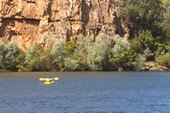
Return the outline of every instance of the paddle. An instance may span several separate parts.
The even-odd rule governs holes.
[[[44,78],[39,78],[39,81],[44,81]]]
[[[44,81],[48,78],[39,78],[39,81]],[[55,77],[50,79],[55,80],[56,80],[56,81],[60,79],[57,77]]]
[[[53,80],[60,80],[58,79],[60,78],[57,77],[53,78]]]

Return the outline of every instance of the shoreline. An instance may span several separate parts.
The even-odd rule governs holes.
[[[152,73],[157,72],[170,72],[170,70],[166,70],[164,71],[29,71],[21,72],[17,71],[19,72],[15,71],[0,71],[0,73],[122,73],[127,72],[125,73],[132,72],[154,72]]]

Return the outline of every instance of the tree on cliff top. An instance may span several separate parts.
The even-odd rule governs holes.
[[[165,9],[166,7],[166,12],[164,14],[164,20],[161,24],[161,28],[162,27],[164,31],[166,36],[170,39],[170,0],[163,0],[164,2],[163,1],[164,5]]]
[[[138,35],[138,31],[143,30],[151,30],[153,36],[156,37],[161,35],[162,34],[160,29],[159,23],[163,21],[163,15],[165,11],[163,4],[161,0],[122,0],[122,9],[120,15],[127,23],[129,23],[130,30],[132,30],[133,34],[132,33],[131,37],[136,37]]]

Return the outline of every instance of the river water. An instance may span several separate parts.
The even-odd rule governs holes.
[[[76,72],[69,72],[57,73],[49,72],[51,73],[42,72],[40,73],[0,73],[0,113],[170,113],[170,72]],[[52,77],[59,76],[60,80],[49,86],[44,85],[37,79],[40,77],[46,77],[51,75]]]

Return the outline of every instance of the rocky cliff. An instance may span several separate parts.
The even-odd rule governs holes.
[[[122,25],[121,21],[117,15],[120,9],[120,0],[0,0],[0,40],[4,42],[14,42],[18,44],[20,48],[25,49],[25,50],[29,47],[35,44],[39,43],[45,46],[53,43],[59,39],[61,39],[65,41],[70,40],[80,41],[85,35],[90,35],[95,38],[97,36],[103,33],[107,35],[114,36],[112,35],[118,34],[123,36],[125,33],[124,27]]]

